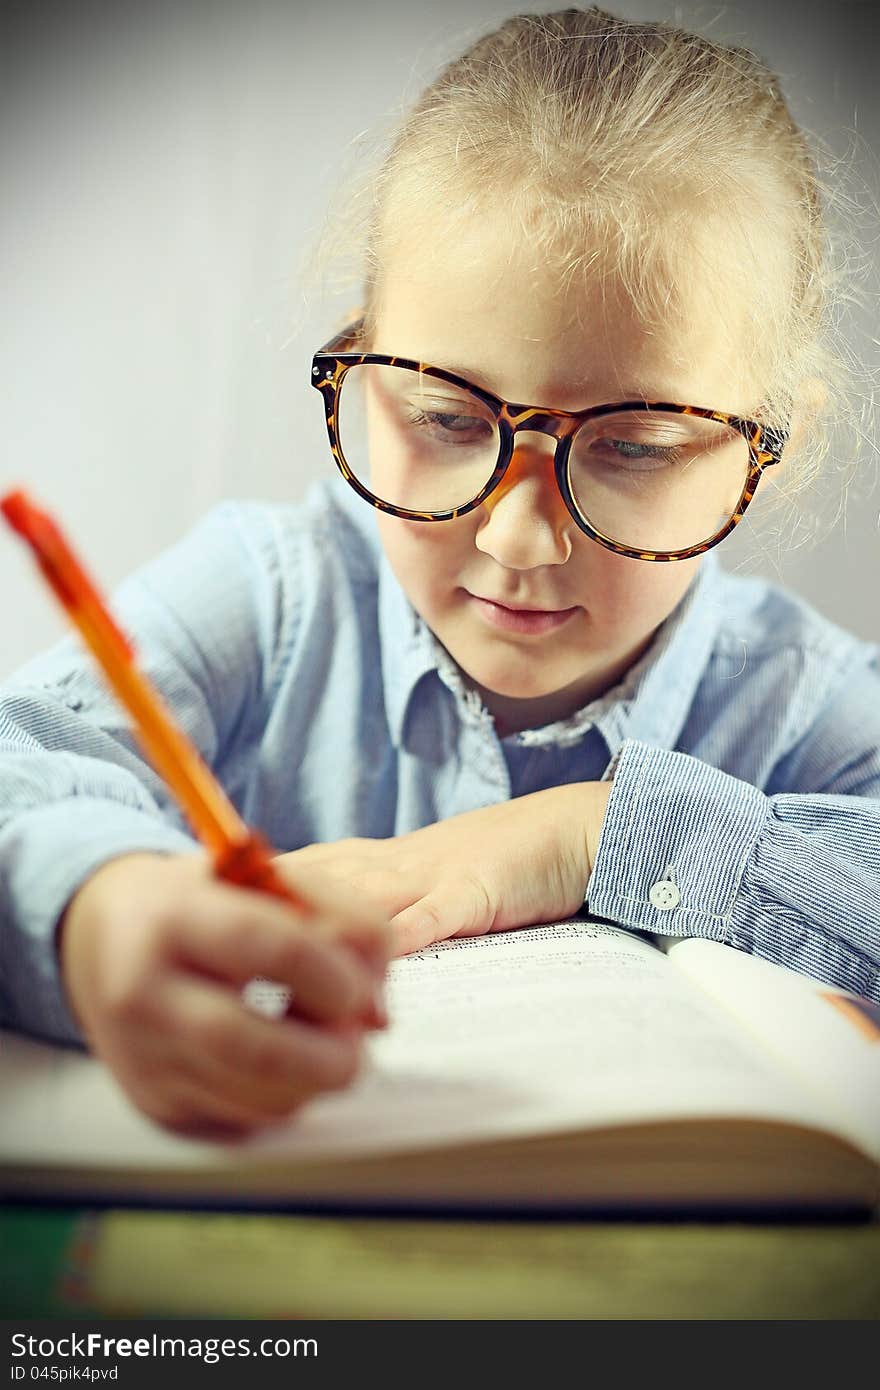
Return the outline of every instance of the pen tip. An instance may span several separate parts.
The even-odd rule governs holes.
[[[0,509],[8,522],[14,529],[22,534],[27,534],[27,524],[31,509],[25,493],[21,490],[15,490],[0,498]]]

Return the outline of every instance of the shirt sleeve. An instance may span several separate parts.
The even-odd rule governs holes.
[[[591,913],[622,925],[660,934],[711,938],[880,1002],[880,677],[875,665],[854,674],[801,741],[775,768],[764,791],[685,753],[659,749],[632,739],[624,743],[613,765],[613,784],[586,899]]]
[[[0,1023],[56,1041],[80,1042],[62,985],[55,948],[55,927],[75,891],[99,865],[129,851],[194,852],[198,847],[162,782],[144,759],[131,734],[126,717],[79,641],[73,636],[24,666],[0,690]],[[279,617],[277,552],[268,522],[231,503],[214,509],[187,537],[129,579],[113,598],[112,610],[137,647],[138,662],[210,766],[221,775],[241,757],[241,746],[260,725],[278,649],[284,638]]]

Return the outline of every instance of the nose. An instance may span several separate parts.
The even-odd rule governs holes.
[[[534,441],[542,437],[530,433],[529,443],[524,432],[517,435],[513,456],[503,480],[479,509],[480,522],[476,537],[476,547],[507,568],[525,570],[545,565],[566,563],[571,553],[574,522],[563,500],[555,479],[553,450],[544,439],[540,449]]]

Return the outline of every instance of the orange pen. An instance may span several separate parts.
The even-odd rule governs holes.
[[[212,856],[216,876],[236,884],[250,887],[288,901],[301,912],[311,914],[315,909],[283,880],[273,865],[271,848],[264,838],[245,824],[200,755],[175,722],[164,702],[135,664],[135,648],[114,621],[98,591],[82,567],[56,523],[47,513],[36,508],[22,490],[16,490],[0,498],[0,509],[8,522],[30,544],[44,575],[102,669],[112,689],[131,716],[135,734],[150,762],[175,796],[195,832]]]

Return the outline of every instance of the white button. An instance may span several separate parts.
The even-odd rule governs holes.
[[[677,906],[680,901],[680,893],[676,884],[668,879],[656,881],[651,887],[649,893],[649,900],[654,907],[660,910],[668,910]]]

